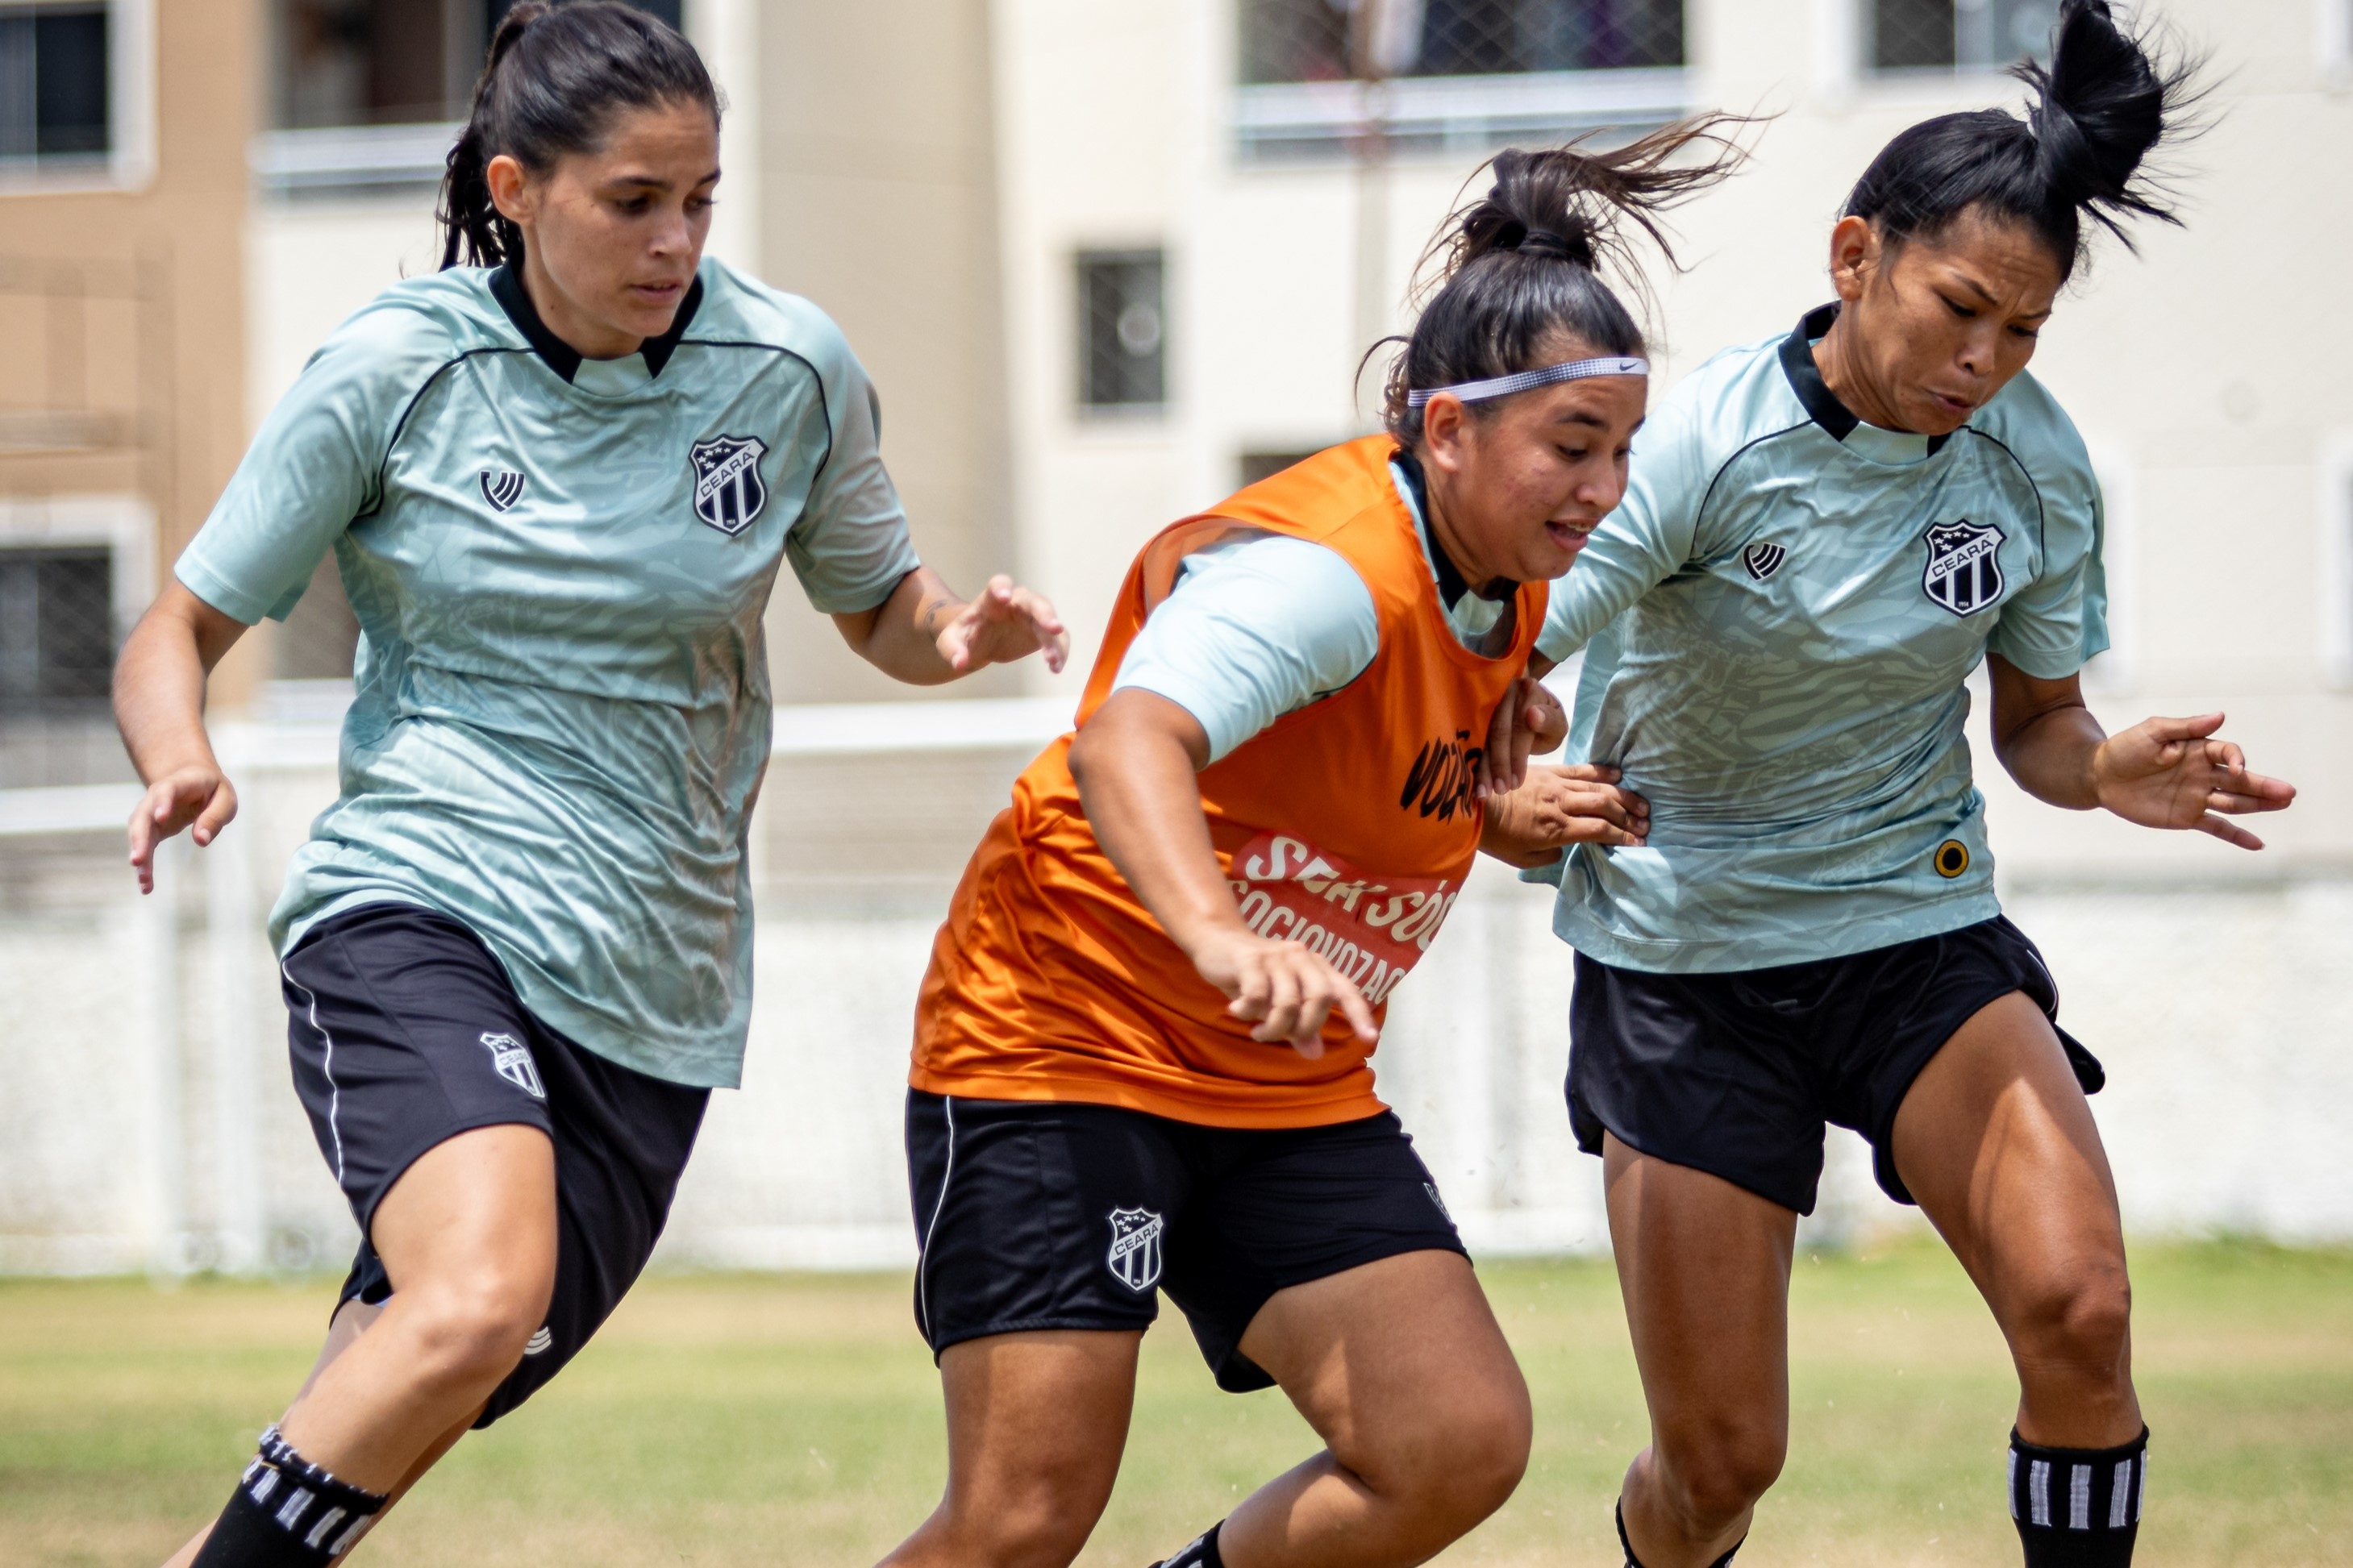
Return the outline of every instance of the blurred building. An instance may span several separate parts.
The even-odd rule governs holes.
[[[1068,713],[1125,563],[1150,531],[1306,451],[1375,427],[1370,344],[1406,324],[1416,262],[1495,148],[1626,132],[1709,107],[1762,114],[1752,168],[1678,221],[1683,275],[1649,265],[1662,388],[1723,345],[1779,332],[1824,297],[1825,237],[1849,184],[1892,133],[1931,113],[2020,100],[2001,68],[2048,37],[2048,0],[643,0],[698,40],[730,100],[714,251],[832,312],[881,388],[885,449],[927,557],[962,587],[1009,567],[1058,600],[1079,635],[1071,672],[997,671],[944,705],[881,680],[784,584],[770,623],[776,689],[787,710],[754,851],[767,899],[753,1085],[718,1108],[673,1240],[685,1255],[742,1262],[886,1258],[902,1232],[892,1091],[915,973],[949,883],[1012,773]],[[182,891],[128,913],[114,833],[128,774],[104,710],[111,652],[231,471],[251,430],[333,325],[393,280],[438,265],[434,193],[500,0],[0,0],[0,1267],[112,1267],[133,1256],[252,1259],[341,1223],[280,1081],[269,966],[251,931],[307,816],[332,794],[333,727],[355,632],[329,573],[288,623],[246,638],[215,683],[216,713],[248,802],[239,831],[172,870]],[[2063,302],[2034,363],[2084,430],[2107,489],[2114,648],[2086,682],[2107,721],[2224,708],[2256,763],[2304,787],[2262,857],[2043,808],[2011,789],[1979,746],[2006,888],[2070,986],[2071,1020],[2122,1069],[2108,1097],[2133,1224],[2353,1236],[2353,1187],[2333,1165],[2327,1110],[2353,1089],[2353,1038],[2336,1008],[2353,953],[2353,390],[2331,371],[2353,355],[2342,278],[2353,220],[2353,0],[2150,0],[2156,16],[2214,57],[2213,130],[2174,157],[2187,226],[2137,226],[2138,256],[2105,242]],[[1463,1213],[1525,1246],[1593,1238],[1589,1173],[1558,1146],[1559,963],[1535,903],[1489,877],[1401,1016],[1385,1068]],[[138,1104],[90,1103],[90,1074],[143,1086]],[[1445,973],[1483,999],[1469,1014],[1438,1005]]]

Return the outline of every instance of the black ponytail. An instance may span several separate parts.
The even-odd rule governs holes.
[[[438,218],[447,230],[441,266],[520,264],[524,244],[520,229],[495,210],[487,183],[487,164],[497,154],[512,155],[534,174],[546,171],[563,155],[597,147],[618,110],[691,103],[709,110],[715,124],[722,110],[718,92],[692,45],[654,16],[613,0],[584,0],[561,5],[546,0],[522,0],[506,14],[493,36],[465,130],[448,155]]]
[[[1666,208],[1725,177],[1746,155],[1725,132],[1748,122],[1735,116],[1711,115],[1666,126],[1616,150],[1588,151],[1584,142],[1543,151],[1508,150],[1492,160],[1493,182],[1486,195],[1452,214],[1424,255],[1422,271],[1440,264],[1412,332],[1383,342],[1403,343],[1386,378],[1385,426],[1400,445],[1412,450],[1421,438],[1422,413],[1408,405],[1409,392],[1500,376],[1533,368],[1566,337],[1605,355],[1641,355],[1643,335],[1625,306],[1599,273],[1605,264],[1635,279],[1633,248],[1620,226],[1630,220],[1675,265],[1661,220]],[[1682,159],[1695,145],[1708,154],[1698,163]]]
[[[2028,60],[2012,70],[2031,89],[2033,100],[2023,121],[2000,109],[1957,113],[1921,122],[1898,134],[1876,157],[1851,193],[1845,213],[1870,220],[1887,242],[1936,234],[1972,208],[2030,226],[2057,258],[2063,278],[2073,273],[2088,245],[2083,221],[2086,216],[2132,247],[2123,220],[2137,216],[2179,224],[2164,188],[2147,174],[2144,161],[2161,141],[2183,135],[2182,114],[2195,99],[2196,60],[2165,62],[2146,38],[2119,25],[2107,0],[2063,0],[2048,67]]]

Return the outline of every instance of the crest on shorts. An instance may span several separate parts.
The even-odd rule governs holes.
[[[1753,580],[1762,583],[1773,576],[1787,558],[1788,549],[1781,544],[1762,541],[1750,544],[1743,552],[1741,558],[1745,570]]]
[[[1140,1208],[1115,1208],[1108,1214],[1113,1236],[1107,1259],[1111,1271],[1125,1287],[1137,1293],[1148,1292],[1158,1283],[1163,1271],[1165,1219],[1160,1215]]]
[[[1931,525],[1923,536],[1928,553],[1923,582],[1924,591],[1931,601],[1958,616],[1968,616],[1996,603],[2003,593],[2004,582],[1998,552],[2006,536],[1998,526],[1960,521]]]
[[[522,497],[526,484],[525,476],[517,472],[484,468],[479,472],[479,484],[483,497],[495,511],[502,513],[511,510]]]
[[[512,1034],[485,1032],[479,1036],[480,1044],[491,1052],[494,1068],[499,1075],[534,1098],[545,1100],[544,1090],[533,1057],[527,1046]]]
[[[768,498],[759,466],[768,448],[757,437],[720,436],[693,445],[689,453],[694,474],[693,507],[700,520],[731,537],[739,533],[759,515]]]

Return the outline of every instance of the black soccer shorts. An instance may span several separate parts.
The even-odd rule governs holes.
[[[936,1355],[961,1342],[1000,1333],[1052,1329],[1140,1331],[1155,1321],[1162,1288],[1184,1313],[1220,1388],[1238,1393],[1271,1386],[1273,1380],[1238,1349],[1250,1321],[1275,1292],[1395,1255],[1434,1248],[1466,1255],[1430,1175],[1393,1113],[1310,1129],[1239,1130],[1192,1125],[1128,1110],[1083,1104],[976,1100],[910,1090],[906,1117],[910,1180],[921,1253],[915,1285],[916,1322]]]
[[[711,1091],[658,1080],[593,1055],[542,1024],[523,1007],[499,962],[464,924],[409,903],[385,902],[334,915],[309,931],[282,963],[294,1081],[320,1145],[361,1226],[363,1240],[338,1301],[385,1301],[393,1286],[366,1236],[377,1204],[418,1156],[457,1134],[491,1124],[537,1126],[554,1143],[558,1202],[557,1269],[545,1325],[529,1340],[522,1360],[492,1394],[477,1426],[486,1426],[527,1400],[586,1344],[638,1277],[659,1236]]]
[[[1841,957],[1749,971],[1671,974],[1614,967],[1577,955],[1567,1097],[1578,1146],[1599,1154],[1605,1130],[1644,1154],[1715,1174],[1802,1215],[1813,1211],[1822,1163],[1825,1122],[1853,1129],[1871,1142],[1877,1184],[1898,1203],[1914,1202],[1895,1170],[1891,1142],[1896,1113],[1921,1069],[1973,1014],[2007,993],[2023,992],[2057,1025],[2057,989],[2035,946],[2003,916],[1958,930]],[[2063,1029],[2056,1032],[2084,1092],[2097,1092],[2105,1079],[2099,1062]]]

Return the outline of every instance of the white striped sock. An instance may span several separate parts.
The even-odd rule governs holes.
[[[2074,1464],[2070,1466],[2069,1498],[2069,1528],[2073,1530],[2088,1530],[2090,1526],[2090,1503],[2092,1467],[2087,1464]]]
[[[2008,1453],[2007,1485],[2012,1518],[2016,1520],[2021,1517],[2018,1492],[2018,1472],[2019,1454],[2013,1447]]]
[[[325,1512],[305,1537],[305,1544],[315,1550],[321,1547],[324,1539],[339,1521],[346,1517],[347,1510],[341,1507],[333,1507]]]
[[[2134,1464],[2130,1458],[2116,1462],[2114,1468],[2111,1500],[2108,1519],[2108,1527],[2113,1530],[2122,1529],[2132,1521],[2131,1501]]]
[[[2033,1525],[2048,1527],[2051,1523],[2050,1484],[2052,1466],[2047,1460],[2034,1460],[2030,1462],[2029,1479],[2030,1503],[2030,1521]]]
[[[265,1504],[274,1490],[280,1477],[280,1472],[274,1468],[268,1468],[249,1489],[249,1494],[257,1505]]]
[[[278,1525],[290,1531],[293,1531],[314,1494],[310,1489],[298,1488],[276,1515]]]

